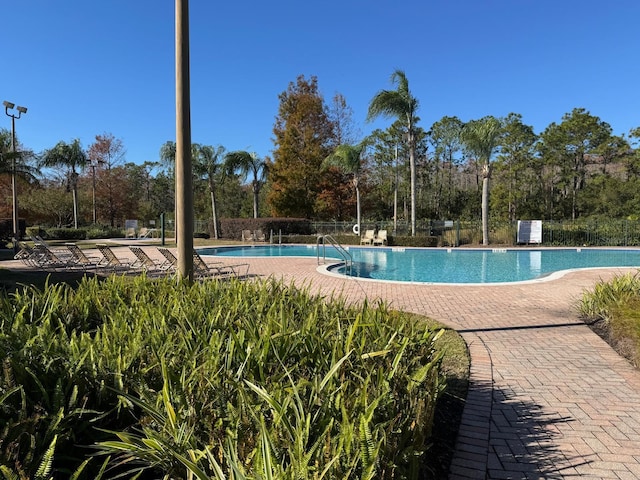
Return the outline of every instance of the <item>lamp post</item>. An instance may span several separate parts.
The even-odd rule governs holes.
[[[98,166],[104,162],[100,160],[92,160],[90,166],[92,170],[92,190],[93,212],[93,224],[96,225],[97,223],[97,219],[96,196],[96,179],[95,170]]]
[[[12,178],[12,193],[13,211],[12,215],[13,219],[13,241],[14,253],[17,253],[18,249],[17,243],[20,238],[18,212],[17,192],[16,171],[16,151],[15,120],[20,118],[22,114],[26,114],[28,108],[20,106],[17,106],[13,103],[7,101],[3,101],[3,105],[5,106],[5,112],[7,116],[11,117],[12,121],[12,166],[11,170]],[[15,109],[18,111],[17,115],[8,111]]]
[[[397,235],[397,217],[398,195],[398,146],[396,143],[395,150],[395,170],[394,193],[394,212],[393,216],[394,220],[394,226],[393,231],[394,235]]]

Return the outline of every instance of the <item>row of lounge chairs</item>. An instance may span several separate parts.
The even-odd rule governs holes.
[[[366,230],[364,235],[361,238],[361,244],[368,245],[386,245],[388,240],[387,237],[387,230],[380,230],[376,232],[375,230]]]
[[[46,270],[92,270],[96,272],[111,273],[139,273],[143,271],[150,276],[176,273],[178,260],[170,249],[161,247],[157,248],[160,258],[156,255],[151,256],[143,247],[129,246],[133,259],[129,255],[125,258],[119,257],[107,244],[95,244],[100,256],[91,256],[74,243],[65,243],[63,248],[52,248],[41,239],[33,238],[34,243],[33,247],[23,243],[19,243],[20,250],[15,257],[30,267]],[[249,263],[228,264],[221,262],[208,262],[194,249],[193,254],[194,276],[199,279],[210,278],[224,279],[231,278],[246,278],[249,274]]]
[[[242,241],[247,242],[266,242],[266,235],[259,229],[252,232],[251,230],[242,230]]]

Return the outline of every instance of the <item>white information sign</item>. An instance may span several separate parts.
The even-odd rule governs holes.
[[[542,220],[519,220],[517,226],[517,243],[535,243],[539,244],[542,243]]]

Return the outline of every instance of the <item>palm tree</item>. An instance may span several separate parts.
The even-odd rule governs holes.
[[[175,170],[176,148],[175,142],[171,141],[167,141],[161,146],[159,154],[160,158],[160,164],[161,164],[169,168],[169,176],[172,180],[171,183],[174,189],[172,193],[174,197],[174,231],[177,239],[177,204],[176,206],[177,199],[175,195]]]
[[[254,218],[259,218],[258,207],[259,194],[266,177],[266,170],[267,164],[265,160],[260,158],[255,152],[239,151],[235,151],[227,154],[225,158],[225,162],[229,171],[234,171],[238,170],[244,179],[246,180],[251,172],[253,178],[252,182]]]
[[[411,220],[411,234],[415,237],[416,229],[416,176],[415,153],[415,124],[417,120],[416,113],[419,103],[417,99],[413,97],[409,89],[408,80],[404,72],[400,70],[396,70],[391,76],[391,82],[397,85],[397,89],[392,91],[387,90],[383,90],[377,93],[371,101],[369,107],[367,117],[367,121],[371,121],[378,116],[392,117],[397,118],[406,125],[406,131],[409,150],[410,172]]]
[[[220,171],[222,166],[221,161],[225,148],[221,146],[216,147],[205,145],[193,144],[193,169],[195,174],[207,177],[211,199],[213,228],[215,240],[219,238],[217,220],[217,212],[215,194],[215,177]]]
[[[503,131],[502,122],[494,117],[488,116],[479,120],[471,121],[466,124],[462,131],[462,140],[469,152],[475,156],[477,161],[481,164],[483,182],[482,183],[482,219],[483,245],[489,245],[488,215],[489,213],[489,182],[491,175],[491,165],[490,161],[494,152],[499,145],[501,135]]]
[[[361,157],[366,148],[366,143],[362,142],[356,145],[342,144],[337,147],[334,153],[325,158],[323,165],[325,167],[333,166],[353,176],[352,181],[356,194],[357,221],[358,231],[360,231],[361,217],[361,207],[360,200],[359,179],[363,164]]]
[[[12,131],[5,129],[0,129],[0,175],[9,175],[11,180],[13,199],[13,217],[15,222],[16,234],[21,237],[17,201],[17,177],[21,177],[31,182],[36,181],[35,175],[39,173],[37,169],[27,163],[34,158],[33,152],[21,149],[17,151],[13,152],[14,140]],[[14,250],[18,247],[14,241]]]
[[[36,175],[40,172],[27,162],[31,160],[35,157],[32,151],[21,150],[14,153],[12,150],[12,134],[10,130],[0,129],[0,174],[12,174],[15,167],[15,174],[31,181],[36,180]],[[15,157],[15,166],[13,161]]]
[[[67,167],[67,181],[73,193],[73,204],[74,228],[78,229],[78,205],[77,192],[78,174],[77,169],[83,169],[88,163],[88,157],[82,148],[79,140],[75,139],[70,145],[62,141],[53,148],[45,151],[40,160],[41,167]]]

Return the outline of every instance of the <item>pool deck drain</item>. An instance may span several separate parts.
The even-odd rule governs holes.
[[[575,306],[582,292],[601,279],[636,269],[620,268],[575,271],[553,280],[532,284],[468,286],[425,285],[385,282],[364,282],[357,279],[330,276],[317,272],[316,258],[247,258],[251,274],[265,278],[272,277],[307,288],[310,292],[329,296],[338,294],[352,302],[384,300],[392,307],[432,317],[458,330],[468,344],[471,356],[470,386],[449,479],[559,479],[580,477],[586,479],[640,479],[640,373],[578,319]],[[21,267],[19,262],[8,261],[0,263],[5,268]],[[125,255],[129,249],[121,248],[118,253]]]

